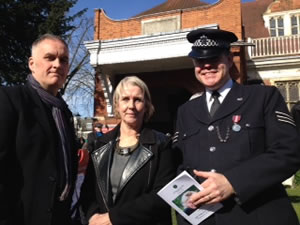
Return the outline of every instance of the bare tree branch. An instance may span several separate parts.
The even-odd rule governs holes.
[[[75,29],[70,32],[70,38],[68,41],[70,52],[71,59],[70,62],[70,71],[66,81],[65,85],[61,91],[65,99],[69,105],[73,113],[80,114],[86,116],[93,116],[93,110],[95,82],[94,70],[89,63],[89,54],[83,43],[86,41],[93,39],[93,19],[83,18],[78,21],[76,26],[75,24]]]

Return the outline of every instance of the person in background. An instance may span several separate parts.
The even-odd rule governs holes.
[[[86,141],[84,137],[80,137],[79,140],[80,147],[81,146],[83,146],[84,145]]]
[[[96,141],[97,138],[102,136],[103,135],[102,130],[103,124],[99,123],[100,122],[95,122],[93,125],[93,131],[88,134],[87,141],[87,147],[88,151],[92,151],[94,149]]]
[[[96,123],[94,128],[94,132],[96,136],[97,137],[101,137],[103,134],[102,129],[103,125],[100,123]]]
[[[0,111],[0,216],[0,225],[39,225],[43,224],[58,225],[67,225],[71,224],[70,210],[73,190],[77,172],[77,147],[72,114],[59,92],[66,80],[69,69],[69,54],[68,47],[65,41],[59,37],[51,34],[45,34],[37,39],[32,45],[31,57],[29,59],[29,67],[31,71],[25,85],[12,87],[0,87],[0,100],[1,104]]]
[[[177,126],[174,138],[174,150],[179,150],[182,154],[182,162],[178,170],[192,169],[194,174],[204,188],[201,192],[191,195],[189,199],[189,205],[195,208],[205,204],[223,203],[223,207],[200,224],[203,225],[287,225],[294,225],[299,224],[296,214],[282,184],[283,181],[295,173],[300,168],[300,161],[299,140],[295,124],[280,93],[275,87],[259,85],[241,85],[232,80],[229,71],[233,64],[233,56],[230,50],[230,43],[237,41],[237,37],[231,32],[214,29],[198,29],[188,33],[187,38],[189,42],[193,43],[192,50],[189,54],[193,61],[195,69],[195,76],[206,88],[202,95],[187,102],[178,108]],[[179,215],[178,220],[179,225],[190,224]]]
[[[116,88],[113,99],[115,112],[116,117],[120,118],[120,124],[111,131],[98,138],[94,149],[90,155],[90,160],[82,190],[81,201],[82,206],[90,225],[102,224],[111,225],[140,225],[171,224],[171,212],[170,208],[156,193],[169,182],[175,175],[176,171],[176,167],[171,148],[171,138],[157,131],[147,127],[147,123],[154,111],[149,91],[146,85],[142,80],[135,76],[130,76],[122,79]]]
[[[109,133],[109,129],[110,130],[108,125],[106,124],[105,124],[102,129],[103,134],[107,133],[108,131]]]

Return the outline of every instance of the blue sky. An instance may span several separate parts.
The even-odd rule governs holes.
[[[112,19],[116,19],[116,20],[129,18],[142,12],[152,8],[168,0],[79,0],[75,6],[71,11],[71,13],[76,12],[84,8],[88,8],[87,17],[94,17],[94,9],[99,8],[104,9],[107,15]],[[219,0],[203,0],[203,2],[214,3]],[[252,0],[241,0],[244,2],[254,1]]]

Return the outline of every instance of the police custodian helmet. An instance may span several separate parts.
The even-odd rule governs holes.
[[[221,54],[226,51],[229,51],[231,43],[237,41],[238,39],[234,33],[227,31],[216,29],[207,29],[202,28],[195,30],[188,33],[187,36],[188,41],[193,44],[192,49],[192,51],[187,55],[190,57],[197,59],[208,59],[212,58],[217,57]]]

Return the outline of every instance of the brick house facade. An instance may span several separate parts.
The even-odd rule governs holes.
[[[188,32],[199,27],[218,28],[231,31],[237,35],[239,41],[244,41],[240,0],[222,0],[212,5],[196,0],[168,0],[161,5],[126,20],[114,20],[108,17],[103,9],[95,9],[95,24],[94,41],[87,42],[86,46],[91,55],[90,61],[96,72],[95,111],[95,117],[107,124],[114,124],[118,121],[113,117],[112,100],[112,95],[114,88],[120,79],[127,75],[136,75],[146,82],[150,90],[156,111],[151,121],[152,126],[165,132],[172,132],[177,107],[189,99],[191,95],[203,89],[195,79],[193,65],[187,55],[191,48],[185,37]],[[231,72],[234,79],[240,82],[246,81],[246,64],[244,47],[237,44],[232,47],[235,65]]]

